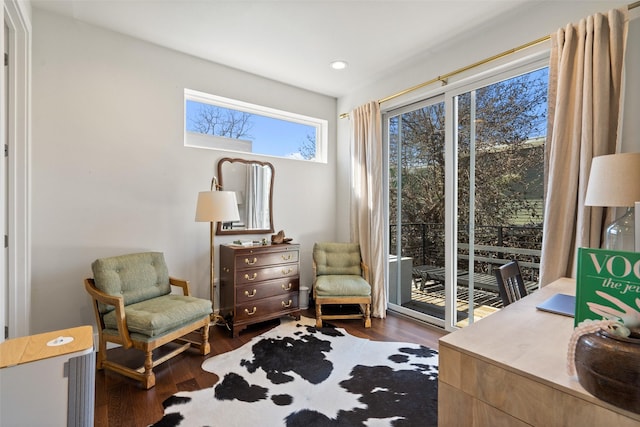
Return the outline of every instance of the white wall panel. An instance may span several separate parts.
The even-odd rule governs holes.
[[[321,164],[265,157],[253,157],[272,162],[275,168],[274,209],[274,226],[302,244],[301,275],[302,284],[311,284],[311,249],[315,240],[332,239],[335,234],[335,140],[336,100],[195,58],[34,8],[33,41],[32,262],[32,333],[94,323],[90,300],[83,287],[83,278],[91,275],[90,264],[95,258],[137,251],[155,250],[164,252],[171,274],[190,280],[195,296],[208,297],[208,225],[194,221],[197,192],[208,190],[218,159],[227,156],[248,158],[252,155],[183,147],[183,89],[188,88],[329,120],[329,164]],[[229,243],[238,236],[216,236],[216,244]]]

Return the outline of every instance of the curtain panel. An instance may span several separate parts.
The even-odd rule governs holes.
[[[604,14],[599,13],[582,20],[577,24],[570,24],[551,35],[552,46],[549,72],[548,127],[545,151],[545,208],[540,276],[540,282],[542,287],[560,277],[575,277],[575,259],[578,247],[599,247],[606,218],[604,208],[586,207],[584,203],[592,158],[601,155],[612,154],[619,151],[619,122],[621,118],[621,99],[623,80],[623,66],[627,27],[627,10],[617,9]]]
[[[350,114],[352,130],[351,141],[351,188],[350,197],[351,241],[360,243],[363,261],[370,267],[370,283],[372,287],[372,316],[380,318],[386,317],[386,299],[384,285],[384,266],[385,260],[384,249],[383,186],[383,158],[381,116],[378,102],[374,101],[354,109]]]
[[[256,190],[265,188],[271,178],[266,176],[267,171],[259,165],[255,164],[249,164],[247,168],[246,183],[245,191],[246,197],[246,216],[245,223],[247,229],[270,229],[269,193],[267,192]]]

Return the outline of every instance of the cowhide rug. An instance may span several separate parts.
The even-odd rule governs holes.
[[[305,426],[437,426],[437,387],[438,355],[436,351],[416,344],[396,342],[381,342],[358,338],[347,334],[345,330],[331,327],[315,328],[315,320],[303,317],[298,321],[283,318],[281,325],[257,337],[238,349],[204,360],[203,369],[216,374],[222,379],[211,388],[192,392],[181,392],[164,401],[165,415],[155,426]]]

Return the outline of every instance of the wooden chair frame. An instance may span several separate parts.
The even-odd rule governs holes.
[[[314,259],[312,266],[313,270],[313,294],[316,311],[316,327],[320,328],[323,324],[323,320],[340,319],[364,319],[364,324],[365,328],[371,328],[371,296],[318,296],[316,291],[317,265]],[[338,314],[328,315],[322,313],[322,305],[334,305],[336,304],[357,304],[361,306],[361,312],[352,314]],[[363,262],[360,263],[362,276],[369,284],[369,267]]]
[[[206,355],[210,353],[209,334],[210,317],[209,315],[155,339],[147,341],[139,341],[132,338],[127,327],[124,301],[122,297],[109,295],[99,290],[95,285],[94,279],[87,277],[84,281],[86,290],[90,294],[94,301],[93,307],[98,327],[99,339],[99,347],[96,360],[96,366],[97,370],[108,369],[141,382],[143,388],[149,389],[155,385],[155,376],[153,368],[183,352],[192,346],[198,348],[201,355]],[[131,368],[107,359],[107,342],[119,344],[125,349],[133,348],[144,352],[145,358],[143,366],[136,368]],[[105,325],[99,308],[98,302],[115,307],[118,335],[104,334]],[[180,344],[177,348],[159,358],[154,361],[152,351],[170,342]],[[181,287],[184,295],[189,296],[189,281],[169,277],[170,285]],[[197,341],[184,337],[201,328],[201,340]]]

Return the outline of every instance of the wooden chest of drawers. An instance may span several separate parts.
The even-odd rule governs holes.
[[[231,328],[233,337],[237,337],[241,331],[251,324],[287,315],[293,315],[296,319],[300,319],[299,299],[299,244],[282,244],[261,246],[245,247],[234,245],[220,245],[220,313]]]

